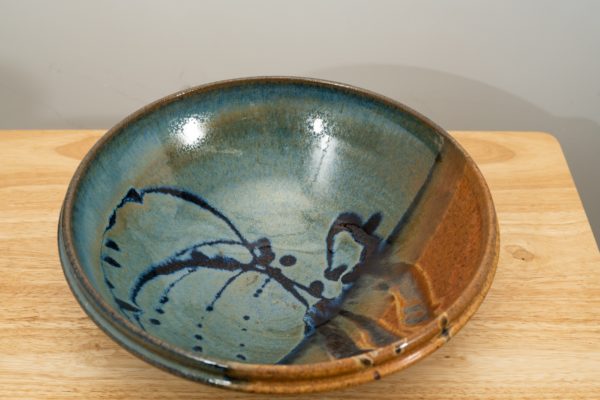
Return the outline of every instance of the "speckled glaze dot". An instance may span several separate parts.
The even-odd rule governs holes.
[[[286,255],[282,257],[281,257],[279,261],[282,266],[288,267],[293,266],[296,262],[297,261],[295,257],[292,255]]]

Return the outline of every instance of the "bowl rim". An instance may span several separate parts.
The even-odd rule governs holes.
[[[92,306],[103,318],[99,318],[86,310],[94,322],[121,345],[134,354],[153,364],[185,377],[224,387],[246,390],[244,384],[231,383],[227,385],[186,374],[172,369],[155,360],[150,360],[112,335],[103,323],[108,323],[110,327],[142,340],[138,344],[149,348],[152,353],[158,350],[190,365],[194,368],[214,370],[215,366],[244,381],[272,381],[278,379],[289,382],[354,374],[392,362],[397,366],[391,368],[386,374],[402,369],[422,358],[450,339],[470,318],[478,308],[491,286],[497,265],[499,244],[499,230],[493,201],[486,182],[474,161],[458,142],[439,126],[418,112],[397,101],[371,91],[343,83],[320,79],[285,76],[259,76],[218,81],[185,89],[166,96],[144,106],[123,119],[104,134],[92,147],[81,161],[71,180],[66,193],[59,221],[59,246],[63,245],[68,264],[61,261],[64,272],[69,267],[79,288]],[[417,334],[355,356],[328,361],[306,364],[287,365],[244,363],[213,357],[202,357],[155,337],[127,320],[105,301],[93,286],[83,269],[73,239],[73,206],[82,181],[97,156],[107,144],[128,126],[142,117],[176,101],[195,95],[233,87],[252,84],[299,84],[341,91],[369,99],[410,115],[429,128],[458,150],[465,159],[467,167],[472,168],[474,178],[481,191],[479,201],[482,210],[482,233],[485,237],[484,252],[472,279],[455,301],[444,312],[421,327]],[[311,388],[317,390],[329,389],[346,385],[341,378],[339,383]],[[398,359],[410,354],[409,345],[417,354],[404,362]],[[264,388],[252,391],[270,392],[269,387]],[[83,299],[74,291],[75,298],[81,303]],[[365,365],[364,358],[369,359],[369,364]],[[440,344],[435,337],[443,339]],[[439,334],[445,330],[444,336]]]

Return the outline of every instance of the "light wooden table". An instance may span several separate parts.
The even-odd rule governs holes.
[[[366,385],[306,398],[341,399],[405,399],[579,398],[600,399],[600,255],[557,140],[547,134],[522,132],[454,132],[455,136],[479,164],[489,184],[497,208],[501,229],[501,255],[495,281],[480,310],[459,334],[433,355],[407,370]],[[64,280],[57,253],[56,236],[58,212],[69,180],[80,159],[101,135],[102,131],[1,131],[0,136],[0,399],[76,398],[80,399],[261,398],[261,396],[230,392],[183,380],[148,365],[125,351],[101,332],[80,308]]]

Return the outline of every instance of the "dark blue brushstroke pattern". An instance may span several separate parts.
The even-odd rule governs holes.
[[[272,265],[277,256],[272,248],[270,239],[265,237],[252,242],[248,241],[230,219],[199,196],[183,190],[167,187],[157,187],[140,190],[131,188],[110,215],[105,234],[115,225],[117,210],[130,202],[143,204],[145,195],[153,193],[172,196],[193,204],[209,212],[228,226],[238,240],[215,240],[202,242],[178,251],[172,256],[148,268],[139,274],[127,300],[123,300],[113,296],[121,310],[131,312],[139,325],[144,330],[140,317],[143,312],[136,300],[138,295],[145,285],[158,277],[170,275],[183,271],[185,272],[165,288],[157,302],[162,305],[168,302],[170,291],[187,276],[200,269],[213,269],[230,272],[233,274],[223,285],[206,308],[207,313],[213,311],[223,293],[238,277],[247,272],[255,272],[265,275],[266,279],[253,296],[258,297],[268,283],[274,280],[297,300],[307,308],[304,319],[306,337],[310,336],[316,328],[323,326],[334,316],[339,313],[344,296],[366,267],[370,259],[381,253],[384,240],[374,233],[382,219],[381,213],[376,213],[363,223],[361,216],[351,212],[341,213],[332,223],[325,238],[325,246],[327,266],[323,273],[322,279],[333,281],[341,281],[343,285],[342,294],[333,298],[328,298],[323,295],[324,285],[322,280],[315,280],[306,286],[287,277],[280,268]],[[359,262],[353,266],[343,265],[333,268],[335,236],[342,232],[348,232],[355,242],[362,246]],[[244,247],[251,258],[251,262],[245,263],[224,255],[209,256],[203,250],[220,245],[236,245]],[[285,267],[296,263],[295,256],[285,255],[280,258],[280,264]],[[113,240],[108,238],[104,243],[108,248],[118,251],[120,246]],[[114,267],[122,267],[118,262],[109,256],[104,256],[103,260]],[[311,308],[309,296],[319,300]],[[160,320],[153,318],[149,322],[155,325],[160,325]],[[159,305],[155,310],[161,315],[165,312]],[[195,346],[194,351],[202,351],[202,346]],[[238,355],[239,359],[245,360],[244,355]],[[113,293],[114,288],[109,284],[109,288]],[[289,357],[290,353],[282,361]]]

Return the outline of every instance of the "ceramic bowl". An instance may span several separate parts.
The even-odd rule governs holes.
[[[257,392],[304,392],[337,388],[376,379],[412,364],[448,341],[477,309],[492,281],[498,254],[497,222],[487,186],[474,163],[449,135],[426,118],[390,99],[342,84],[299,78],[253,78],[209,84],[168,96],[134,113],[109,131],[84,158],[69,187],[59,222],[59,250],[65,274],[74,294],[90,317],[119,344],[147,361],[183,377],[224,387]]]

